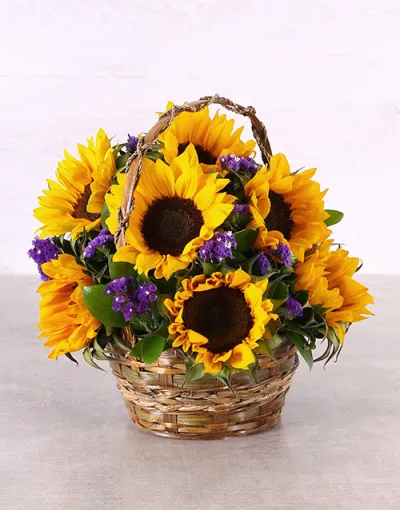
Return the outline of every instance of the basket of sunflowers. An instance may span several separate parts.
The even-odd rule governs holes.
[[[324,192],[313,178],[316,169],[292,171],[284,154],[272,154],[265,127],[252,107],[243,107],[217,95],[179,106],[170,104],[149,132],[113,146],[102,129],[86,146],[78,145],[78,159],[67,153],[59,164],[55,180],[50,180],[33,214],[42,223],[29,254],[37,264],[43,281],[37,290],[41,297],[39,329],[52,358],[64,356],[75,362],[73,353],[82,350],[85,361],[99,369],[98,359],[109,363],[133,421],[144,430],[163,436],[182,439],[216,439],[258,432],[273,427],[279,419],[300,355],[311,368],[314,361],[331,359],[339,354],[349,326],[372,313],[366,307],[373,302],[368,290],[353,278],[360,261],[332,241],[329,227],[342,219],[341,212],[324,209]],[[209,113],[213,104],[250,119],[254,140],[241,141],[242,128],[234,131],[234,121],[217,111],[213,117]],[[325,342],[324,352],[318,357],[312,354],[318,342]],[[256,143],[262,160],[254,159]]]

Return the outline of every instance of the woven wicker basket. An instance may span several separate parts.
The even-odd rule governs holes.
[[[220,439],[226,437],[250,434],[270,429],[278,422],[293,375],[298,365],[298,358],[295,347],[286,342],[273,352],[277,363],[265,355],[258,355],[259,366],[256,375],[257,384],[250,384],[247,376],[242,373],[235,374],[232,378],[233,392],[212,376],[207,376],[184,387],[185,367],[184,359],[178,350],[165,351],[157,362],[147,366],[133,357],[126,357],[120,348],[113,347],[114,360],[110,364],[117,381],[117,386],[123,396],[133,422],[145,430],[158,435],[179,439]]]
[[[185,369],[184,357],[178,350],[165,351],[156,363],[148,365],[129,355],[130,347],[135,340],[127,329],[124,334],[125,348],[123,342],[110,346],[113,358],[110,362],[118,387],[122,393],[133,422],[142,428],[157,435],[179,439],[216,439],[253,433],[272,428],[279,420],[286,394],[290,386],[292,376],[298,365],[297,349],[286,341],[272,353],[276,361],[265,355],[258,355],[258,367],[255,377],[257,382],[251,383],[245,374],[237,373],[232,378],[233,392],[212,376],[207,376],[184,387]],[[196,112],[212,104],[218,104],[235,113],[249,118],[264,163],[268,162],[272,153],[265,127],[257,117],[254,107],[244,107],[217,95],[204,97],[197,101],[174,107],[161,115],[158,121],[138,143],[137,149],[128,162],[126,184],[122,204],[118,215],[119,227],[115,235],[115,240],[118,247],[125,245],[125,230],[134,206],[133,194],[140,176],[143,158],[162,132],[168,127],[176,116],[183,112]]]

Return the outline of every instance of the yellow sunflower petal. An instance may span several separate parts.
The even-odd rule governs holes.
[[[162,255],[156,252],[148,252],[146,253],[138,253],[136,260],[136,269],[147,274],[149,270],[156,268],[160,264],[164,258]]]
[[[252,351],[248,346],[244,344],[240,344],[233,349],[232,354],[229,361],[231,366],[238,369],[245,369],[255,360],[254,355]]]
[[[231,273],[228,273],[228,278],[231,277],[230,283],[230,287],[236,288],[237,286],[238,288],[243,287],[243,286],[251,281],[251,279],[250,275],[241,269],[237,269],[237,270]]]
[[[218,204],[210,206],[206,211],[203,211],[203,216],[205,224],[207,227],[215,229],[217,227],[222,224],[232,211],[234,206],[231,204]]]
[[[138,253],[132,246],[127,245],[122,247],[118,249],[118,251],[114,254],[113,259],[114,262],[127,262],[132,264],[133,265],[135,264],[137,259]]]
[[[203,345],[207,343],[208,343],[208,339],[199,333],[190,329],[189,328],[188,333],[190,343],[199,345]]]
[[[195,167],[190,168],[179,176],[176,182],[176,186],[175,191],[178,196],[186,199],[190,199],[194,196],[198,186],[197,171]]]

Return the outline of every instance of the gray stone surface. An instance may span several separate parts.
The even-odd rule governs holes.
[[[376,297],[375,318],[355,326],[349,334],[339,362],[330,364],[325,371],[320,364],[310,372],[303,363],[294,379],[280,425],[272,431],[258,435],[211,442],[170,440],[146,434],[131,424],[111,374],[93,370],[82,361],[78,369],[66,359],[49,360],[40,340],[36,338],[37,298],[34,292],[38,279],[6,275],[1,279],[0,458],[0,510],[149,509],[261,509],[330,509],[362,510],[400,509],[400,388],[399,333],[397,329],[400,277],[364,277]]]

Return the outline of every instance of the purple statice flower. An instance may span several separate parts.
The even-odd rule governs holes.
[[[115,312],[122,311],[123,308],[126,300],[126,296],[122,294],[118,294],[113,300],[112,306],[112,310]]]
[[[208,261],[212,260],[213,256],[213,252],[214,244],[212,240],[208,241],[200,248],[199,253],[199,258],[203,261]]]
[[[285,244],[283,243],[279,243],[276,250],[271,250],[271,253],[281,259],[286,268],[293,266],[292,265],[291,249]]]
[[[127,151],[132,154],[136,152],[138,142],[139,138],[135,136],[132,136],[128,134],[128,138],[126,146]]]
[[[134,316],[151,310],[150,304],[157,300],[157,289],[156,285],[146,283],[140,284],[137,288],[135,287],[133,277],[124,277],[111,281],[107,286],[105,294],[113,296],[112,309],[116,312],[122,311],[125,321],[131,320]]]
[[[240,169],[240,157],[236,156],[233,154],[228,154],[230,155],[222,156],[220,158],[220,164],[225,167],[237,173]]]
[[[89,242],[83,253],[83,259],[90,259],[94,257],[96,252],[97,248],[101,247],[101,248],[105,249],[107,244],[114,241],[113,237],[109,232],[108,228],[103,228],[96,237]]]
[[[115,296],[119,294],[127,294],[133,285],[133,277],[129,276],[127,277],[123,277],[113,280],[108,284],[106,289],[105,294]]]
[[[228,155],[220,157],[220,162],[222,166],[227,168],[234,172],[245,171],[249,172],[253,176],[256,174],[260,167],[253,158],[249,157],[240,157],[233,154]]]
[[[61,254],[61,250],[54,244],[50,238],[44,239],[40,239],[37,237],[35,237],[32,242],[33,247],[28,252],[28,256],[33,259],[36,264],[37,264],[39,273],[42,280],[46,281],[51,279],[43,272],[41,265],[45,263],[55,259]]]
[[[293,298],[292,296],[289,296],[287,300],[286,301],[286,305],[289,315],[293,318],[299,317],[303,316],[303,311],[301,303]]]
[[[290,249],[287,245],[283,243],[279,243],[277,247],[277,251],[283,263],[284,263],[285,267],[289,267],[292,265],[291,256],[291,251]]]
[[[153,302],[157,300],[157,289],[156,285],[143,283],[143,284],[139,285],[138,291],[137,298],[139,302]]]
[[[236,248],[237,245],[235,237],[232,231],[225,232],[217,232],[212,239],[208,241],[200,248],[199,253],[199,257],[203,262],[208,261],[216,263],[220,262],[226,258],[233,258],[232,249]]]
[[[150,309],[149,303],[145,302],[139,302],[136,306],[134,314],[140,314],[151,310]]]
[[[133,302],[128,302],[123,309],[123,312],[124,320],[127,322],[133,318],[135,314],[135,308]]]
[[[267,272],[271,265],[269,260],[265,253],[260,253],[257,260],[257,265],[261,275],[264,276]]]
[[[246,204],[235,204],[233,209],[233,213],[236,214],[247,214],[249,211],[249,206]]]

